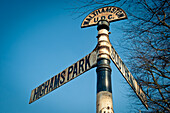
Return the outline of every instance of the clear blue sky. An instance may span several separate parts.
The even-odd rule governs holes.
[[[76,16],[70,16],[71,13],[64,8],[70,8],[71,0],[1,0],[0,3],[0,78],[0,113],[96,113],[96,67],[57,89],[31,104],[28,104],[32,89],[33,89],[71,65],[79,60],[91,52],[97,44],[97,28],[93,27],[81,29],[80,26],[85,16],[79,18],[75,20],[71,18]],[[130,99],[128,99],[129,86],[113,64],[111,62],[112,70],[112,79],[113,101],[115,113],[126,113],[129,108],[129,103]],[[124,23],[125,20],[120,22],[111,23],[111,32],[110,39],[113,46],[122,37],[119,25]],[[119,48],[116,46],[115,48],[122,57],[124,53],[119,53]]]

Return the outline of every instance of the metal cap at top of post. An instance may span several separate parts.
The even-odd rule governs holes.
[[[106,20],[100,20],[98,23],[97,31],[98,30],[99,31],[101,29],[105,29],[109,31],[109,27],[110,23]]]

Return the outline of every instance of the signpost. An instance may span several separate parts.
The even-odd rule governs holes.
[[[97,96],[96,113],[114,113],[113,106],[112,93],[111,80],[111,76],[110,59],[111,57],[111,59],[121,73],[125,79],[134,91],[141,101],[146,108],[148,109],[147,100],[146,96],[142,89],[137,83],[137,82],[123,62],[111,44],[109,38],[109,28],[110,22],[112,22],[120,20],[127,19],[127,16],[125,12],[120,8],[112,6],[108,6],[110,7],[104,7],[96,10],[90,13],[83,21],[81,25],[82,28],[98,25],[97,29],[98,31],[98,43],[95,49],[89,54],[69,67],[45,82],[36,88],[32,90],[29,104],[37,100],[43,96],[73,79],[87,71],[95,67],[97,67],[96,71],[97,73]]]

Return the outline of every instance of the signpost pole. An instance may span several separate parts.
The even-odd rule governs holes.
[[[96,113],[114,113],[113,108],[112,93],[111,80],[111,76],[110,59],[110,49],[111,45],[109,39],[109,22],[105,20],[100,20],[102,21],[99,21],[97,29],[98,31],[98,37],[97,35],[98,41],[97,59],[97,70],[96,68],[97,74],[97,103],[96,108],[97,106]]]
[[[33,102],[45,95],[75,78],[89,70],[97,66],[96,73],[97,71],[97,96],[96,113],[114,113],[112,96],[111,77],[110,58],[121,73],[125,79],[134,91],[146,108],[148,109],[147,100],[146,96],[142,89],[137,83],[137,82],[123,62],[111,44],[109,40],[109,22],[112,22],[120,20],[127,19],[127,15],[126,15],[125,11],[120,8],[112,6],[110,6],[106,7],[100,8],[90,13],[83,21],[81,25],[81,28],[89,27],[91,26],[98,25],[97,29],[98,31],[98,43],[95,49],[89,54],[69,67],[64,70],[45,82],[36,88],[32,90],[29,104]]]

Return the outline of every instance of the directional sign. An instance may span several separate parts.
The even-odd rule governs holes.
[[[36,88],[32,90],[29,104],[37,100],[43,96],[47,94],[57,88],[68,82],[73,79],[80,75],[89,70],[97,65],[97,51],[95,48],[92,52],[80,60],[64,70],[50,79],[45,82]]]
[[[110,7],[104,7],[96,10],[90,13],[83,21],[81,25],[81,28],[88,27],[92,26],[97,25],[100,20],[107,20],[109,22],[117,21],[120,20],[127,19],[127,15],[126,15],[125,11],[120,8],[112,6],[108,6]]]
[[[128,69],[123,62],[120,57],[117,53],[113,47],[111,49],[111,55],[110,53],[111,59],[121,73],[125,79],[134,91],[141,101],[146,108],[148,109],[147,100],[146,96],[142,89],[138,84],[137,82]]]

